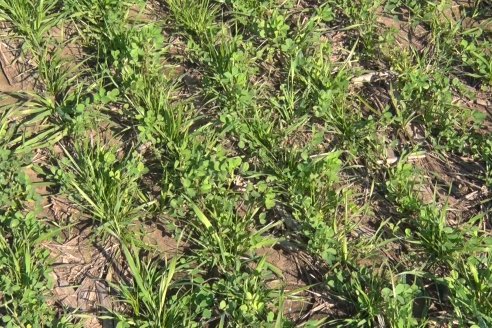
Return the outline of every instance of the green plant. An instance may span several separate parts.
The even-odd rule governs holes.
[[[127,226],[142,216],[141,211],[150,204],[139,188],[139,182],[146,170],[145,166],[139,156],[133,153],[119,157],[118,150],[115,146],[105,145],[96,139],[95,143],[89,143],[88,141],[78,142],[73,145],[73,155],[64,147],[64,157],[58,161],[59,168],[52,167],[52,174],[55,180],[60,184],[62,192],[68,193],[71,199],[99,225],[103,232],[109,232],[121,236]]]
[[[390,200],[396,203],[400,212],[404,214],[409,214],[411,215],[418,212],[422,205],[422,202],[418,194],[418,189],[423,183],[421,175],[412,165],[403,161],[399,161],[396,167],[390,170],[389,178],[386,182],[387,196]]]
[[[490,138],[485,138],[481,148],[482,149],[480,153],[482,159],[483,158],[484,159],[486,167],[485,178],[485,180],[488,186],[492,186],[492,142]]]
[[[22,46],[24,52],[31,52],[35,54],[39,54],[44,51],[48,41],[47,35],[53,28],[57,26],[64,17],[63,13],[57,12],[60,5],[60,1],[30,0],[2,0],[0,3],[0,19],[11,23],[15,32],[24,42]]]
[[[210,4],[210,0],[166,0],[167,5],[171,11],[173,19],[189,33],[194,37],[198,39],[203,38],[209,35],[209,33],[213,33],[214,23],[214,19],[218,12],[218,8],[215,6]]]
[[[492,305],[490,301],[492,294],[492,284],[491,286],[492,273],[490,269],[490,254],[482,254],[484,255],[473,256],[459,262],[456,268],[451,271],[449,275],[445,278],[445,282],[453,295],[451,299],[455,313],[460,322],[464,324],[478,326],[492,324],[492,317],[490,316]],[[490,237],[487,244],[490,245]]]
[[[349,18],[351,23],[350,28],[356,29],[366,51],[371,52],[375,50],[375,44],[378,40],[377,15],[377,9],[384,1],[379,0],[377,1],[360,0],[356,1],[350,1],[344,0],[340,2],[333,1],[331,2],[332,6],[336,6],[345,16]]]
[[[447,208],[440,209],[433,205],[423,207],[420,211],[420,215],[418,223],[417,222],[418,229],[416,233],[419,242],[428,254],[431,254],[431,259],[444,262],[449,261],[453,261],[453,256],[455,253],[463,248],[464,236],[457,230],[449,226],[446,221],[447,217]]]
[[[415,284],[411,285],[405,282],[405,274],[397,275],[396,276],[380,267],[371,269],[361,268],[358,270],[337,270],[333,276],[328,277],[327,285],[330,290],[349,304],[352,315],[350,319],[334,320],[333,322],[340,326],[371,326],[387,324],[393,327],[412,327],[421,326],[418,320],[414,317],[413,308],[415,300],[419,293],[419,289]]]
[[[36,194],[35,189],[26,173],[26,168],[28,165],[29,160],[28,156],[17,156],[9,149],[0,146],[0,213],[5,215],[14,213],[22,209],[26,201],[35,202],[39,200],[39,196]]]
[[[6,213],[18,211],[23,207],[25,202],[29,201],[34,202],[38,201],[39,197],[36,193],[35,189],[26,173],[26,169],[28,161],[27,157],[20,158],[12,154],[11,150],[5,149],[0,149],[0,186],[2,187],[0,190],[0,213]]]
[[[473,69],[473,73],[469,73],[470,76],[483,79],[485,83],[492,85],[492,62],[490,59],[490,51],[492,44],[489,42],[478,42],[474,40],[470,41],[463,39],[460,44],[462,50],[461,55],[461,59],[465,64]]]
[[[31,327],[53,325],[55,318],[55,310],[46,303],[52,286],[49,275],[50,271],[47,266],[48,262],[49,251],[40,247],[41,243],[51,235],[37,218],[34,212],[24,214],[19,211],[14,213],[0,214],[0,288],[1,292],[0,314],[3,323],[8,327]]]
[[[339,205],[342,201],[342,195],[336,191],[335,185],[338,181],[341,168],[341,163],[339,159],[339,153],[335,152],[311,159],[304,155],[301,163],[293,170],[284,170],[285,180],[289,181],[286,193],[290,197],[285,201],[292,209],[292,217],[301,224],[303,235],[308,238],[308,249],[318,255],[329,264],[344,257],[342,248],[338,247],[341,235],[346,231],[338,231],[336,214]]]
[[[420,292],[418,286],[414,284],[412,285],[405,282],[405,275],[401,275],[401,277],[395,277],[397,281],[392,281],[391,288],[386,287],[381,290],[385,305],[385,317],[388,323],[392,327],[409,327],[424,326],[423,324],[419,324],[419,320],[414,316],[415,310],[415,302]]]
[[[175,91],[173,87],[168,85],[165,81],[151,79],[142,81],[142,88],[138,90],[133,89],[132,95],[127,96],[134,115],[140,139],[142,143],[150,142],[157,148],[164,146],[165,149],[161,149],[164,156],[176,156],[179,151],[187,142],[190,127],[195,121],[191,114],[193,108],[189,105],[184,103],[173,103],[172,98]]]
[[[193,58],[204,66],[206,74],[204,80],[206,96],[214,100],[219,104],[226,109],[234,110],[247,108],[254,103],[255,89],[250,85],[251,77],[257,73],[257,68],[253,65],[256,60],[253,50],[254,48],[253,43],[244,41],[240,35],[233,36],[231,32],[227,27],[223,26],[219,32],[215,40],[196,45],[191,48],[193,57],[197,57],[197,59]]]
[[[334,276],[328,279],[327,284],[331,290],[348,302],[353,308],[354,315],[351,319],[341,320],[340,325],[372,325],[379,321],[383,311],[383,294],[380,292],[385,284],[383,278],[373,273],[367,269],[363,269],[359,272],[354,270],[353,272],[339,270]]]
[[[249,273],[245,273],[228,274],[223,278],[214,283],[211,287],[214,292],[217,299],[220,321],[219,325],[229,327],[234,327],[246,325],[250,325],[254,323],[262,325],[280,325],[281,323],[288,324],[287,320],[283,320],[275,311],[271,306],[280,301],[281,295],[276,291],[269,290],[265,283],[270,274],[264,257],[256,265],[255,270]]]
[[[465,129],[469,120],[466,112],[462,111],[453,104],[452,97],[453,84],[448,76],[443,72],[429,68],[433,66],[424,69],[425,60],[418,59],[418,65],[402,66],[397,68],[401,73],[398,84],[394,90],[392,96],[392,105],[395,112],[394,120],[402,131],[407,134],[411,124],[416,124],[421,123],[425,128],[426,137],[433,137],[437,139],[443,134],[450,134],[455,131],[459,130],[459,121]]]
[[[265,38],[269,40],[273,43],[273,45],[278,47],[283,44],[288,36],[288,33],[290,29],[287,23],[287,18],[283,15],[281,10],[277,9],[272,10],[274,11],[269,12],[267,17],[264,19],[259,19],[256,23],[258,32],[257,33],[261,38]]]
[[[199,245],[197,252],[198,258],[203,258],[202,263],[206,263],[210,267],[215,267],[220,271],[225,273],[238,265],[238,256],[254,256],[254,251],[264,247],[271,247],[277,242],[276,238],[265,234],[281,222],[266,225],[260,229],[255,231],[254,220],[257,210],[251,213],[247,213],[245,217],[241,217],[236,214],[224,211],[229,210],[224,206],[219,207],[220,213],[216,209],[210,214],[214,215],[209,219],[196,205],[192,204],[193,210],[199,222],[191,223],[196,231],[196,237],[193,238],[195,243]],[[208,259],[205,255],[212,256]]]
[[[37,69],[38,73],[46,91],[46,97],[51,99],[54,106],[63,106],[70,102],[70,97],[74,91],[74,86],[78,86],[77,80],[83,75],[82,63],[71,65],[68,60],[63,58],[61,53],[59,52],[50,53],[47,47],[39,56],[40,60]]]
[[[165,80],[161,74],[164,67],[163,57],[167,50],[165,46],[161,28],[155,24],[144,24],[140,26],[133,26],[129,30],[123,26],[119,29],[111,30],[112,33],[106,36],[107,39],[98,40],[98,53],[100,57],[100,62],[103,69],[111,81],[116,84],[119,88],[136,92],[142,92],[151,80],[154,83],[161,83]],[[114,74],[114,69],[117,74]]]
[[[64,3],[67,12],[72,20],[76,25],[80,34],[84,41],[95,40],[106,40],[106,43],[112,44],[107,38],[111,36],[116,31],[121,31],[128,19],[128,12],[131,6],[141,4],[140,0],[123,1],[113,0],[68,0]]]
[[[198,327],[192,321],[193,317],[189,307],[186,289],[187,282],[180,282],[175,276],[182,271],[182,265],[177,257],[167,260],[162,263],[153,259],[143,260],[140,256],[140,250],[134,247],[129,248],[123,244],[123,252],[128,265],[131,276],[129,283],[111,284],[118,294],[119,299],[130,307],[133,315],[129,316],[124,313],[113,313],[116,318],[119,327],[173,327],[177,325],[185,327]]]

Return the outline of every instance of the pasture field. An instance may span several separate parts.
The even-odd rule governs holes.
[[[258,327],[492,327],[492,1],[483,0],[0,0],[0,327],[99,327],[103,328]]]

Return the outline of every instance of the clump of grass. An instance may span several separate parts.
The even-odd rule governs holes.
[[[396,275],[382,267],[380,268],[371,270],[362,268],[360,271],[353,271],[337,270],[337,272],[333,277],[329,277],[327,283],[330,289],[335,293],[341,296],[352,308],[353,317],[339,320],[334,320],[333,323],[340,326],[363,325],[369,326],[386,324],[392,326],[410,327],[425,326],[425,320],[419,321],[414,316],[414,305],[421,292],[416,284],[407,282],[406,273]]]
[[[0,3],[0,19],[10,23],[14,29],[15,37],[19,37],[24,42],[22,46],[23,51],[29,53],[36,55],[40,55],[45,48],[49,39],[47,35],[53,28],[58,26],[64,17],[64,13],[59,13],[60,5],[60,1],[28,0],[2,0]]]
[[[280,223],[274,224],[269,224],[257,231],[252,231],[254,228],[254,220],[257,210],[246,214],[245,217],[241,217],[236,214],[224,212],[217,212],[218,209],[214,209],[213,215],[213,219],[209,219],[196,205],[192,204],[192,207],[199,222],[192,224],[196,230],[195,242],[200,246],[197,252],[198,257],[203,264],[207,264],[210,268],[215,268],[225,273],[236,268],[239,262],[237,256],[254,256],[255,250],[276,244],[277,239],[270,237],[265,233]],[[204,258],[202,254],[214,254],[213,258]]]
[[[0,320],[5,327],[32,327],[36,325],[58,327],[74,327],[70,323],[69,317],[64,317],[55,309],[47,304],[53,287],[49,255],[49,251],[43,248],[42,244],[52,238],[58,231],[49,228],[41,214],[40,197],[36,191],[36,187],[27,174],[27,170],[31,165],[31,153],[24,151],[17,153],[15,149],[23,144],[17,140],[18,126],[12,118],[12,112],[8,110],[11,106],[0,106],[0,113],[0,257]]]
[[[218,13],[218,8],[209,1],[211,0],[200,0],[196,1],[192,0],[165,0],[166,3],[173,17],[178,24],[180,26],[194,37],[199,39],[208,37],[214,31],[215,17]]]
[[[128,306],[132,315],[127,315],[123,313],[114,313],[119,325],[126,327],[156,327],[193,326],[193,313],[190,308],[190,301],[186,291],[186,285],[191,283],[181,282],[174,276],[181,272],[183,266],[176,257],[161,263],[151,260],[143,260],[139,251],[136,247],[129,248],[123,245],[123,252],[131,274],[131,281],[127,284],[112,284],[112,287],[117,291],[122,302]]]
[[[130,307],[131,315],[120,312],[114,313],[120,325],[131,326],[145,325],[151,327],[171,327],[178,325],[189,327],[197,327],[204,324],[216,323],[220,325],[229,327],[248,324],[252,322],[281,322],[272,309],[268,308],[268,303],[279,298],[279,295],[265,287],[263,279],[267,279],[270,273],[264,258],[257,263],[255,270],[251,273],[237,271],[238,268],[228,272],[220,279],[208,282],[203,279],[199,269],[191,269],[193,263],[184,258],[173,257],[169,260],[160,261],[155,259],[143,260],[139,256],[139,249],[133,247],[129,249],[123,245],[123,250],[132,276],[129,284],[111,284],[118,293],[121,300]]]
[[[49,251],[40,247],[41,243],[51,235],[37,218],[34,212],[24,214],[19,211],[15,213],[1,214],[0,219],[0,255],[2,259],[0,263],[0,287],[2,291],[2,303],[0,307],[0,314],[6,327],[26,327],[36,323],[42,325],[55,325],[55,310],[46,303],[52,288],[49,265]]]
[[[100,231],[114,233],[118,236],[124,235],[126,227],[142,217],[143,209],[150,204],[139,187],[140,180],[146,171],[144,163],[134,152],[124,155],[118,153],[118,149],[114,146],[104,144],[99,140],[92,143],[88,141],[77,142],[73,146],[73,155],[64,147],[65,157],[58,161],[58,168],[53,168],[52,173],[55,179],[61,185],[61,191],[69,195],[72,201],[79,205],[81,209],[85,213],[100,226]]]

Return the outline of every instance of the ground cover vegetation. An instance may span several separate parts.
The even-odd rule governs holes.
[[[492,327],[492,222],[490,217],[492,178],[492,4],[489,0],[323,0],[0,0],[0,296],[0,326],[5,327],[446,327]]]

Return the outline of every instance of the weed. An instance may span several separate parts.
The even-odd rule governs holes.
[[[195,38],[202,38],[207,37],[209,33],[213,33],[214,19],[218,12],[217,7],[211,4],[209,0],[200,0],[196,1],[192,0],[165,0],[176,22]]]
[[[268,306],[280,298],[275,292],[269,291],[264,282],[268,277],[265,260],[263,257],[257,265],[253,273],[245,273],[234,276],[227,275],[212,286],[212,289],[216,291],[218,298],[219,304],[218,308],[220,312],[220,324],[229,327],[247,325],[255,322],[259,324],[274,324],[276,317],[274,310]]]
[[[489,324],[492,320],[490,316],[490,310],[492,306],[490,302],[490,298],[492,290],[491,285],[490,256],[486,255],[484,256],[475,256],[462,260],[457,269],[453,270],[445,280],[448,287],[453,294],[452,301],[456,317],[464,324],[473,325],[483,325]]]
[[[273,246],[277,241],[275,238],[266,236],[266,232],[279,224],[269,224],[257,231],[252,231],[254,228],[254,217],[257,211],[253,211],[253,213],[247,213],[245,218],[239,217],[235,214],[224,212],[212,213],[214,216],[212,222],[196,205],[192,205],[199,222],[193,225],[197,231],[197,236],[195,241],[200,247],[198,258],[204,258],[199,254],[202,252],[206,254],[214,254],[214,258],[210,258],[200,261],[203,263],[207,263],[209,267],[214,267],[225,273],[237,266],[238,260],[237,256],[243,256],[254,255],[254,251],[261,248]],[[221,233],[219,234],[219,228]]]
[[[59,182],[63,192],[67,192],[74,196],[71,200],[78,204],[82,210],[88,214],[92,220],[100,225],[103,232],[107,231],[121,235],[122,231],[131,223],[140,218],[141,212],[148,204],[143,193],[139,190],[139,182],[146,170],[145,165],[133,152],[120,159],[116,146],[103,145],[100,140],[93,143],[85,142],[73,144],[75,156],[71,155],[68,150],[64,149],[66,157],[58,162],[59,168],[53,168],[52,173],[55,180]]]
[[[40,243],[49,236],[36,217],[35,213],[31,212],[27,214],[17,212],[0,216],[0,227],[1,231],[0,244],[0,270],[1,274],[0,285],[2,292],[2,304],[0,308],[3,323],[8,327],[26,327],[38,324],[42,326],[51,325],[55,317],[54,311],[46,302],[49,292],[52,287],[50,283],[49,272],[46,268],[48,261],[48,251],[39,247]]]
[[[50,239],[53,234],[40,218],[40,197],[37,193],[35,186],[28,177],[27,170],[30,165],[30,154],[17,155],[15,150],[9,142],[15,135],[14,123],[8,120],[9,116],[2,113],[0,134],[2,138],[0,145],[0,309],[0,317],[5,327],[33,327],[40,326],[65,327],[63,323],[57,319],[56,311],[46,303],[53,286],[50,271],[49,251],[41,247],[43,242]]]
[[[418,212],[422,205],[422,202],[418,195],[418,188],[423,182],[419,173],[410,163],[399,162],[395,168],[391,171],[390,176],[386,183],[388,198],[397,204],[399,211],[405,214],[413,214]]]
[[[337,270],[333,276],[328,277],[327,285],[330,290],[341,297],[351,305],[352,318],[343,320],[333,320],[339,326],[370,326],[387,324],[392,327],[417,327],[426,326],[414,316],[414,303],[421,293],[418,286],[407,282],[407,273],[398,274],[396,275],[382,267],[378,268],[356,270],[349,273],[343,270]]]
[[[60,5],[59,1],[29,0],[2,0],[0,3],[0,19],[11,23],[17,36],[22,38],[24,42],[22,48],[25,53],[41,54],[46,45],[47,40],[47,35],[53,28],[57,26],[64,17],[64,14],[60,15],[57,11]]]
[[[185,288],[186,284],[176,282],[175,274],[179,271],[178,259],[174,258],[165,262],[163,267],[160,263],[150,260],[144,263],[139,257],[139,250],[135,248],[129,249],[124,245],[123,248],[125,259],[127,260],[132,277],[129,284],[112,284],[112,287],[116,289],[122,301],[128,305],[133,313],[132,317],[128,317],[123,313],[116,313],[119,327],[172,327],[177,325],[182,326],[197,326],[192,324],[192,319],[186,299]]]
[[[254,100],[254,90],[250,84],[251,76],[255,75],[257,70],[253,64],[256,59],[251,55],[253,46],[250,42],[244,42],[240,36],[232,37],[227,28],[223,27],[216,42],[210,43],[206,43],[203,47],[199,46],[196,50],[196,55],[200,57],[199,62],[206,67],[206,77],[204,82],[206,86],[207,96],[213,99],[226,108],[237,109],[241,109],[249,107]]]

